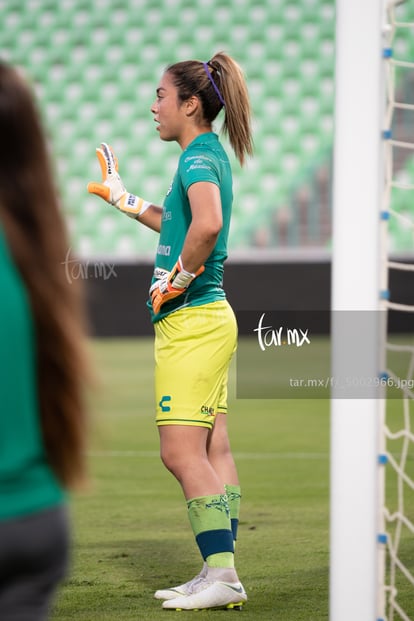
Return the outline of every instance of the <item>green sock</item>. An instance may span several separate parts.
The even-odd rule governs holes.
[[[189,520],[199,548],[202,556],[209,567],[234,567],[234,548],[229,506],[226,494],[217,494],[191,499],[187,501]]]
[[[238,529],[240,509],[241,495],[241,489],[239,485],[225,484],[225,489],[228,499],[233,537],[234,542],[236,542]]]

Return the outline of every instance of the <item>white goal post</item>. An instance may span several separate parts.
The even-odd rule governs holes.
[[[332,374],[337,380],[375,378],[379,374],[381,328],[379,319],[380,301],[380,218],[383,183],[382,126],[384,106],[384,76],[382,54],[382,36],[384,12],[381,0],[336,0],[336,81],[333,204],[332,309]],[[344,398],[334,387],[331,404],[331,504],[330,527],[330,621],[375,621],[379,618],[379,547],[377,543],[379,512],[378,455],[379,451],[380,401],[375,390],[370,398]],[[349,356],[349,344],[344,342],[343,313],[351,313],[369,311],[370,320],[354,345],[354,356]]]

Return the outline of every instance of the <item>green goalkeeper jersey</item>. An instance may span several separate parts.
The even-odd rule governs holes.
[[[205,264],[205,271],[191,283],[186,292],[163,305],[157,315],[154,314],[150,302],[148,302],[153,323],[180,308],[201,305],[226,298],[223,288],[223,264],[227,257],[227,246],[233,197],[231,167],[226,153],[215,133],[209,132],[197,136],[181,154],[177,170],[164,201],[161,228],[155,263],[155,267],[152,283],[166,271],[171,271],[181,253],[192,216],[188,195],[189,186],[197,182],[211,182],[219,187],[221,200],[223,225],[213,250]]]

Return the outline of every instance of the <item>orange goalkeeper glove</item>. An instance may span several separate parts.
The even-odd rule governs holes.
[[[184,293],[194,279],[198,276],[203,273],[205,269],[203,265],[198,269],[196,273],[192,273],[185,270],[183,266],[181,256],[171,271],[166,273],[152,285],[149,292],[154,313],[158,314],[162,305],[168,301],[173,299]]]
[[[145,201],[141,198],[130,193],[126,189],[118,172],[118,161],[110,146],[105,143],[101,143],[101,148],[97,148],[96,151],[102,174],[102,183],[90,182],[87,187],[88,192],[95,194],[114,206],[122,212],[135,219],[144,213],[151,203]]]

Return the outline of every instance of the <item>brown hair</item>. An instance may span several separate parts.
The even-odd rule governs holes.
[[[84,346],[83,313],[78,283],[70,284],[65,277],[62,263],[68,246],[63,217],[60,210],[59,201],[40,117],[30,88],[18,71],[4,62],[0,62],[0,130],[1,142],[0,165],[0,217],[14,260],[27,288],[35,326],[38,398],[45,449],[50,464],[60,481],[68,487],[81,482],[85,473],[84,448],[86,411],[84,389],[84,379],[88,373]]]
[[[223,133],[228,135],[230,143],[242,166],[246,155],[253,155],[253,145],[251,125],[251,110],[247,87],[242,70],[235,60],[224,52],[218,52],[206,63],[196,60],[182,61],[169,66],[166,71],[173,76],[173,81],[178,93],[179,101],[185,101],[196,94],[201,100],[205,121],[211,124],[218,115],[220,111],[224,106],[224,120],[222,128]]]

